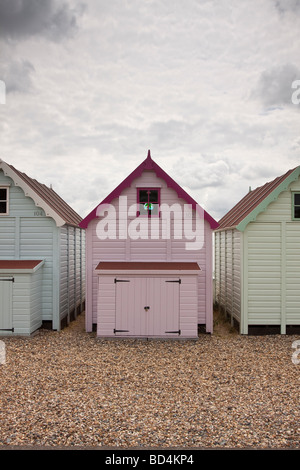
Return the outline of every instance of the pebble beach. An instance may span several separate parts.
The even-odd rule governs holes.
[[[0,364],[0,449],[6,446],[90,448],[108,447],[116,449],[141,448],[199,448],[218,449],[222,448],[241,449],[299,449],[300,439],[300,365],[292,362],[292,343],[300,337],[287,335],[242,336],[225,325],[217,324],[213,335],[201,333],[196,341],[122,340],[98,340],[95,333],[86,333],[84,329],[84,312],[73,322],[60,332],[41,329],[33,337],[0,337],[5,344],[5,363]]]

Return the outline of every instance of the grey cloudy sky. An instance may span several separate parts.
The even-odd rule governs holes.
[[[300,79],[300,0],[0,0],[0,78],[6,84],[6,104],[0,104],[1,158],[43,183],[51,185],[83,218],[146,157],[149,148],[154,159],[166,171],[218,221],[248,190],[264,183],[300,164],[300,105],[292,103],[293,81]]]

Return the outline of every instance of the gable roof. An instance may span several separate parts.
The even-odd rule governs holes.
[[[118,197],[122,192],[125,189],[131,185],[132,181],[140,176],[146,170],[150,170],[155,171],[157,177],[163,179],[167,184],[167,186],[175,190],[179,198],[184,199],[187,203],[191,204],[193,208],[196,208],[197,203],[192,197],[187,194],[185,190],[178,185],[151,157],[150,150],[148,150],[148,154],[146,159],[128,176],[98,205],[84,218],[80,224],[81,228],[86,228],[91,220],[93,220],[96,216],[99,205],[104,204],[109,204],[113,199]],[[208,221],[212,229],[218,228],[218,223],[204,210],[204,219]]]
[[[270,203],[276,200],[281,192],[287,189],[289,185],[299,177],[300,171],[300,166],[293,169],[288,170],[285,174],[276,178],[270,182],[268,182],[254,190],[250,190],[232,209],[219,220],[219,225],[218,229],[223,229],[236,228],[241,231],[244,230],[248,223],[256,219],[257,215],[265,210]]]
[[[10,177],[14,181],[15,185],[22,188],[26,196],[31,197],[35,203],[36,206],[43,208],[47,216],[51,217],[55,220],[57,227],[66,224],[74,226],[78,226],[82,219],[54,190],[21,172],[11,165],[0,159],[0,170],[2,169],[5,175]]]

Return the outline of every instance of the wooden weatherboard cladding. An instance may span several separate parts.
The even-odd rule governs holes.
[[[8,188],[8,211],[0,215],[0,263],[0,274],[5,274],[15,268],[13,276],[14,280],[12,288],[12,305],[21,305],[20,286],[21,280],[24,280],[23,293],[24,299],[34,303],[35,319],[30,315],[21,312],[12,316],[14,334],[30,334],[33,328],[39,328],[41,322],[56,330],[69,323],[80,312],[84,309],[85,293],[85,234],[78,224],[83,219],[51,188],[30,177],[4,161],[0,159],[0,188]],[[44,262],[35,277],[36,266],[33,265],[40,260]],[[22,318],[22,328],[18,322],[18,318]],[[5,194],[0,192],[2,199]],[[11,295],[7,290],[7,296]]]
[[[281,176],[249,193],[220,220],[219,228],[215,232],[215,284],[214,300],[216,304],[230,315],[231,321],[239,323],[240,333],[245,334],[262,329],[267,332],[270,327],[283,334],[300,326],[300,230],[298,205],[300,190],[300,166]]]
[[[126,286],[132,286],[131,282],[121,282],[129,277],[137,285],[136,277],[146,278],[142,288],[155,280],[162,293],[166,285],[157,279],[166,276],[173,280],[180,279],[180,297],[185,304],[180,306],[180,321],[191,322],[181,329],[181,337],[194,336],[198,325],[204,326],[206,332],[212,332],[213,323],[212,274],[212,232],[219,224],[205,211],[152,159],[149,151],[146,159],[128,176],[92,211],[79,224],[86,229],[86,282],[87,286],[86,307],[86,331],[93,331],[97,326],[97,336],[112,335],[114,329],[119,330],[111,314],[115,309],[116,288],[123,285],[125,297],[127,293]],[[194,249],[186,248],[188,238],[177,236],[173,225],[167,237],[163,235],[162,219],[156,214],[157,229],[153,237],[140,236],[130,236],[130,230],[133,221],[137,224],[152,217],[151,212],[158,203],[169,208],[179,207],[183,215],[188,204],[190,221],[195,225],[199,216],[201,220],[201,243]],[[116,218],[116,224],[118,228],[121,218],[126,225],[123,232],[129,236],[120,236],[120,230],[113,238],[97,236],[97,227],[104,221],[97,208],[110,203]],[[138,202],[146,204],[143,216],[133,214],[135,220],[123,219],[124,212],[119,203],[122,196],[127,199],[129,208]],[[192,305],[192,312],[188,320],[189,298]],[[134,319],[138,325],[138,314]],[[174,331],[166,327],[165,331]],[[163,293],[157,297],[162,299]],[[153,307],[148,313],[153,313]],[[171,281],[168,285],[176,284]],[[155,191],[152,198],[151,191]],[[161,329],[159,336],[163,335]]]

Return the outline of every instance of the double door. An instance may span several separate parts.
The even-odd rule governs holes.
[[[116,298],[115,327],[114,332],[117,336],[158,337],[172,337],[180,335],[180,284],[181,282],[179,278],[154,277],[120,277],[115,279]]]

